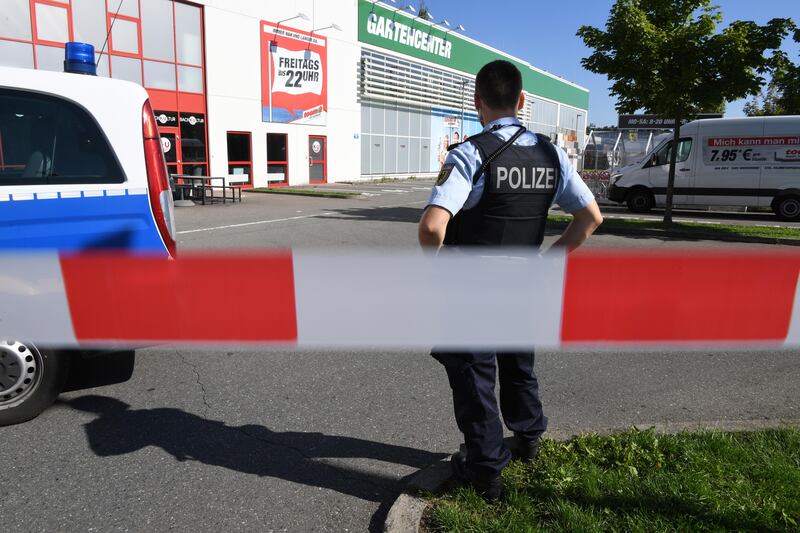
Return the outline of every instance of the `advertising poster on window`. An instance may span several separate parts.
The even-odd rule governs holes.
[[[482,131],[482,127],[474,114],[465,113],[462,125],[460,110],[440,108],[433,108],[431,119],[431,134],[432,145],[430,166],[429,171],[438,171],[444,163],[449,145],[458,143]]]
[[[785,169],[800,170],[800,135],[794,136],[771,136],[711,137],[705,138],[703,154],[705,164],[713,167],[717,170],[728,170],[752,168],[757,167],[776,170]]]
[[[262,121],[269,122],[320,125],[325,125],[327,116],[327,41],[325,37],[265,21],[261,21]]]

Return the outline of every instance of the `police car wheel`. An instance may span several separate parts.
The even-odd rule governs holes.
[[[778,217],[784,220],[793,221],[800,220],[800,197],[794,196],[790,196],[779,199],[777,199],[774,205],[774,211]]]
[[[629,192],[626,199],[626,203],[629,210],[638,213],[645,213],[650,211],[654,206],[655,202],[653,196],[649,190],[642,188],[635,188]]]
[[[10,340],[0,342],[0,426],[15,424],[34,418],[50,405],[62,390],[68,374],[70,360],[66,353],[59,353],[53,350],[40,349],[30,343]]]

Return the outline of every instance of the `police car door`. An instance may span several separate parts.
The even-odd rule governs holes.
[[[690,203],[690,189],[693,177],[692,158],[692,138],[681,138],[678,150],[678,155],[676,162],[673,203],[677,205]],[[665,142],[656,152],[654,152],[644,166],[649,172],[648,180],[657,204],[664,205],[666,201],[666,192],[669,174],[669,159],[673,141]]]

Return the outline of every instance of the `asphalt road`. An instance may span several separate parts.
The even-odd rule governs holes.
[[[378,531],[405,477],[453,451],[459,443],[443,369],[424,352],[315,352],[215,350],[153,348],[139,351],[134,378],[123,384],[63,394],[55,406],[30,423],[0,429],[0,523],[5,531]],[[797,352],[603,352],[540,353],[536,362],[552,436],[650,423],[768,422],[800,419],[800,359]],[[352,186],[373,196],[347,200],[247,194],[242,204],[184,208],[177,213],[180,249],[212,249],[275,246],[328,246],[414,247],[416,223],[430,184],[409,182]],[[599,236],[591,245],[709,247],[731,244]],[[223,282],[246,291],[232,271]]]

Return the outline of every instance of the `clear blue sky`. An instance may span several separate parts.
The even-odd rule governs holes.
[[[589,121],[599,125],[617,124],[616,100],[609,96],[609,83],[605,76],[595,75],[583,69],[579,61],[591,53],[575,35],[580,26],[586,24],[604,28],[610,8],[613,4],[613,0],[577,0],[546,2],[539,0],[425,0],[426,4],[437,20],[445,19],[454,24],[463,24],[467,30],[465,35],[530,62],[536,66],[590,89]],[[800,0],[717,0],[725,19],[722,28],[733,20],[752,20],[762,24],[775,17],[790,17],[800,24]],[[736,101],[727,106],[726,116],[743,116],[742,107],[746,101]],[[796,43],[787,37],[783,47],[797,63],[799,51]],[[416,6],[420,0],[405,0]]]

